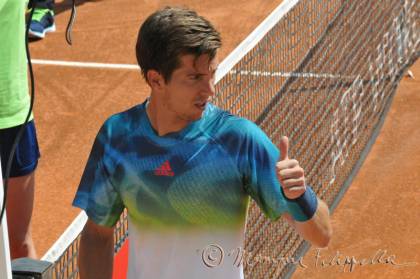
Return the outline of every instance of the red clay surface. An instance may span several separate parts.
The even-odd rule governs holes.
[[[420,180],[420,107],[420,65],[418,61],[412,69],[417,80],[403,79],[382,131],[361,170],[332,217],[334,236],[329,249],[321,252],[321,260],[330,260],[338,250],[344,256],[353,256],[357,259],[372,257],[379,249],[387,250],[384,259],[394,254],[398,263],[417,262],[416,266],[397,268],[388,264],[357,266],[353,272],[341,273],[342,267],[335,266],[323,268],[315,267],[315,250],[311,249],[303,259],[308,268],[298,269],[294,278],[415,278],[414,274],[420,272],[420,227],[418,223],[420,208],[418,185]],[[70,206],[89,153],[94,138],[102,122],[112,114],[126,109],[144,100],[149,92],[139,72],[130,70],[85,69],[73,67],[43,66],[35,65],[36,91],[35,117],[42,156],[37,173],[35,206],[33,220],[33,233],[39,256],[43,255],[80,211]],[[169,4],[188,5],[212,21],[222,34],[224,45],[220,53],[222,59],[252,31],[281,1],[254,1],[234,0],[192,1],[122,0],[84,1],[79,0],[78,13],[73,32],[74,45],[70,47],[66,45],[64,37],[65,28],[70,13],[68,1],[57,3],[57,32],[49,34],[45,40],[31,43],[31,58],[41,59],[88,62],[136,64],[134,47],[139,25],[152,11]]]

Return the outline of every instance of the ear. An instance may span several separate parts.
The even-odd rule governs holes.
[[[147,73],[147,81],[153,90],[160,90],[163,86],[165,83],[163,76],[157,71],[155,70],[149,70]]]

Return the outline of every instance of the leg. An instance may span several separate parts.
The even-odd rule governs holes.
[[[34,121],[30,121],[26,126],[13,158],[11,171],[8,181],[7,200],[6,204],[11,254],[11,258],[26,257],[37,258],[33,243],[30,228],[34,199],[35,172],[40,154],[39,153]],[[21,129],[21,125],[0,130],[0,153],[2,168],[2,176],[5,176],[7,161],[10,156],[10,152],[19,130]]]
[[[54,0],[43,0],[36,2],[36,7],[32,19],[30,23],[29,32],[29,37],[36,39],[43,39],[48,32],[53,32],[56,30],[54,16]]]
[[[39,8],[42,8],[47,9],[54,10],[54,6],[55,2],[54,0],[38,0],[36,5],[38,9]]]
[[[13,259],[23,257],[37,258],[32,238],[30,226],[34,200],[34,182],[35,174],[33,171],[31,174],[24,176],[10,178],[9,180],[6,206],[11,257]]]

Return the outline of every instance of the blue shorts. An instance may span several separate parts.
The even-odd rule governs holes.
[[[17,177],[27,175],[34,171],[36,169],[40,155],[39,150],[34,122],[33,120],[28,122],[23,133],[20,141],[16,149],[13,160],[10,175],[10,177]],[[15,139],[22,125],[4,129],[0,129],[0,151],[2,175],[4,179],[8,159]]]

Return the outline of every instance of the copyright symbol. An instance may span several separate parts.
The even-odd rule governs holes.
[[[224,253],[223,248],[216,244],[210,244],[203,249],[202,256],[203,263],[208,267],[212,268],[218,266],[222,263],[224,257]]]

